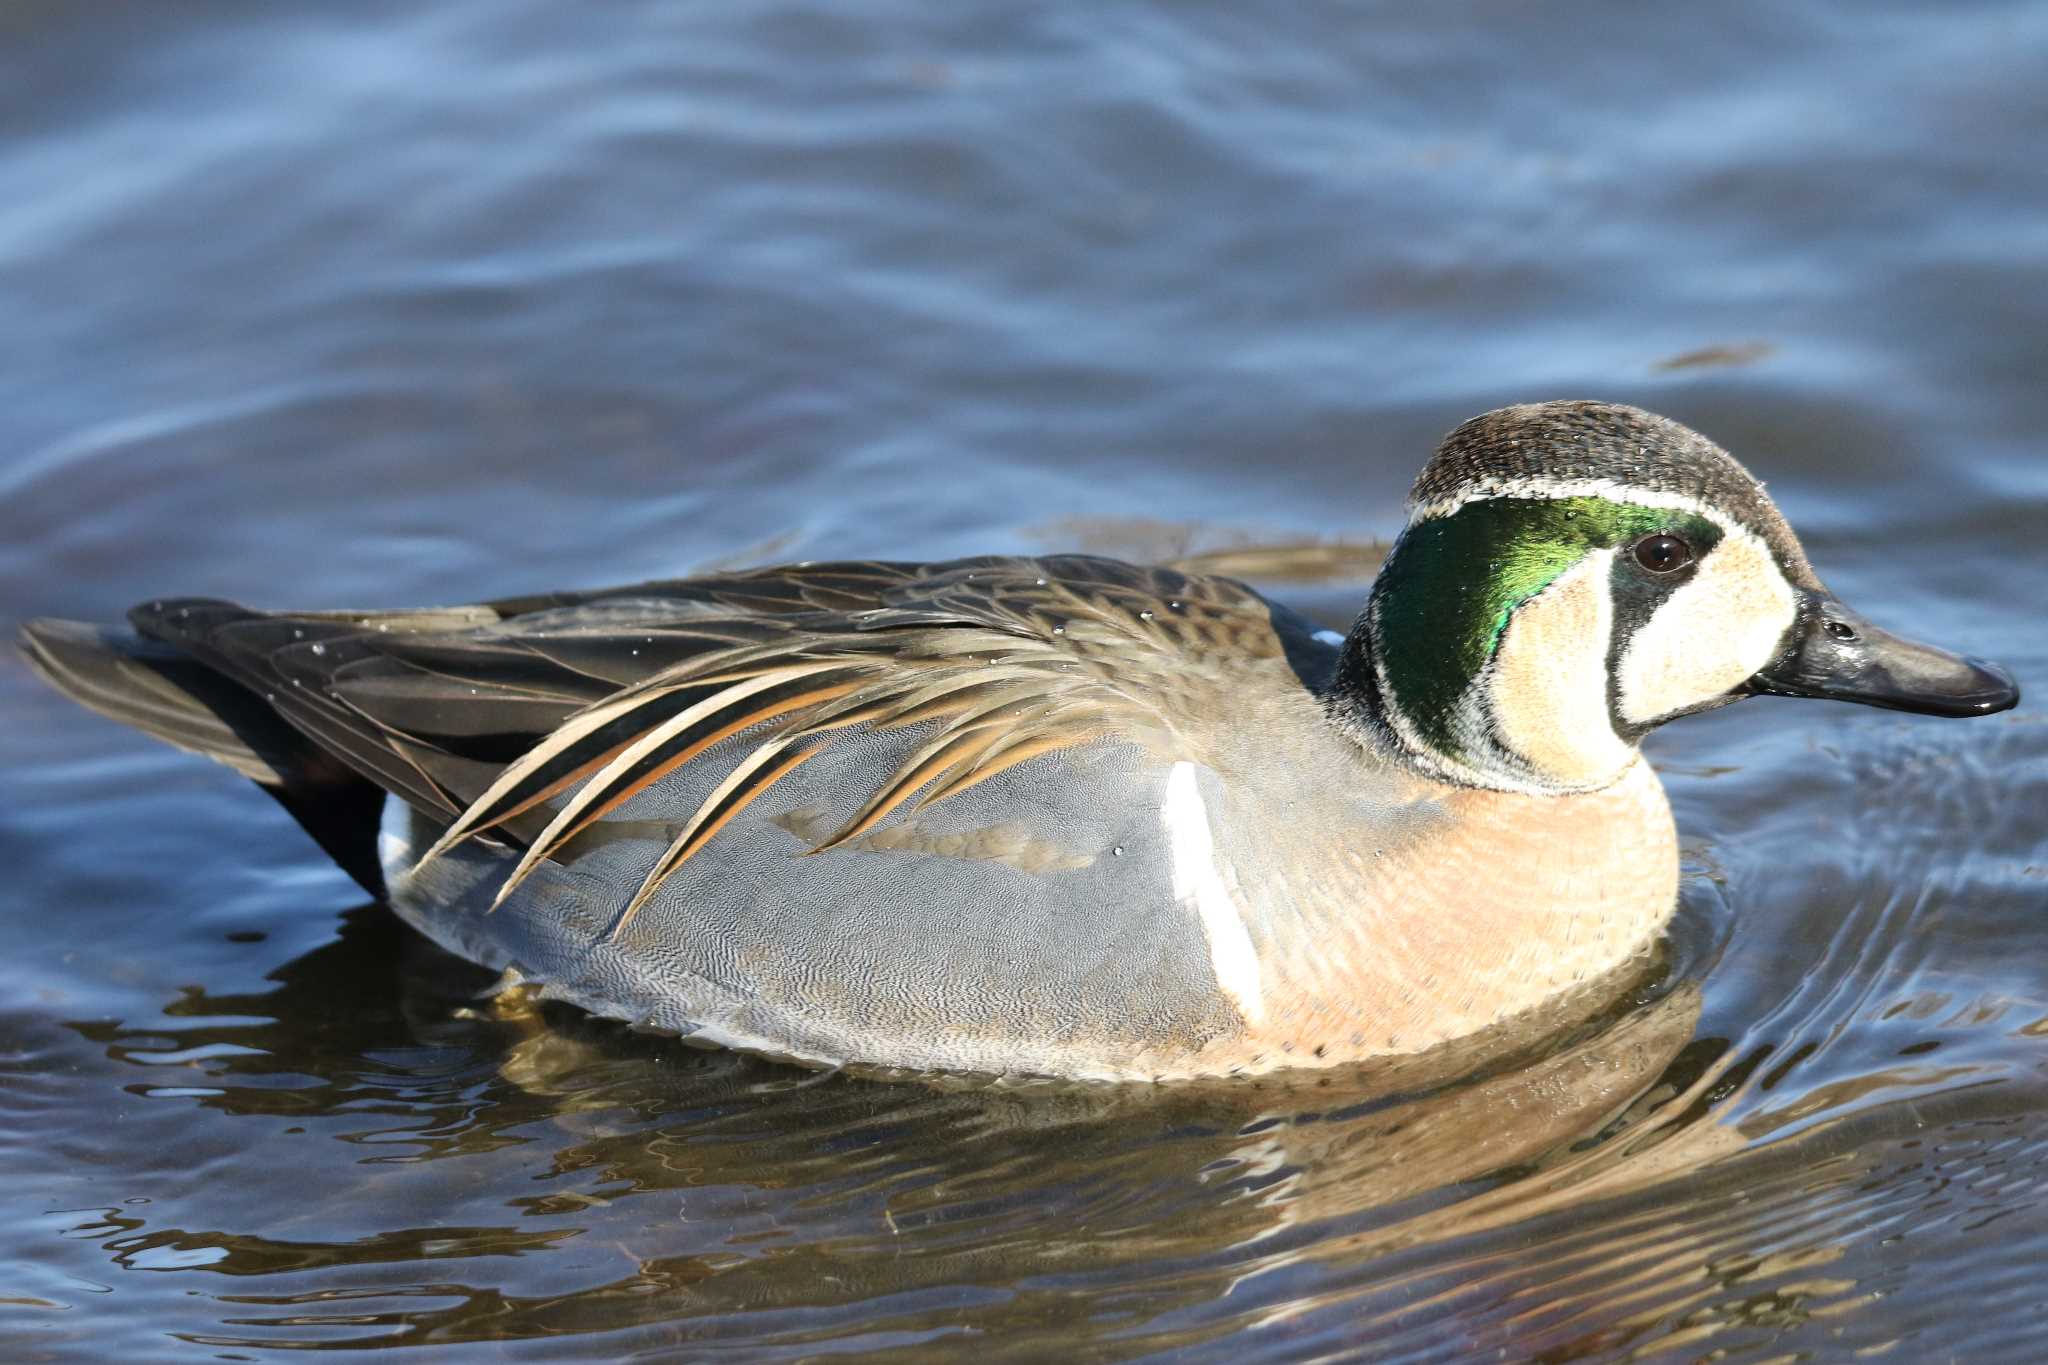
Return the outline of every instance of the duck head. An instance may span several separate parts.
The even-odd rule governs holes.
[[[1758,694],[1825,698],[1941,716],[1984,715],[2011,708],[2020,692],[2003,668],[1886,633],[1845,606],[1818,580],[1792,530],[1756,480],[1729,453],[1679,423],[1637,409],[1598,402],[1556,402],[1499,409],[1463,423],[1445,439],[1410,492],[1407,526],[1391,550],[1348,645],[1339,678],[1421,768],[1465,785],[1539,793],[1586,791],[1610,784],[1634,762],[1641,737],[1668,720]]]

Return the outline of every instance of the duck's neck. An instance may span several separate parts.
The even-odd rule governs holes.
[[[1402,739],[1388,717],[1388,707],[1375,665],[1375,650],[1369,625],[1370,605],[1355,622],[1341,649],[1338,662],[1325,687],[1323,697],[1326,713],[1336,726],[1358,740],[1374,744],[1405,758],[1412,757],[1412,747]]]
[[[1325,711],[1333,724],[1355,742],[1429,778],[1471,789],[1523,792],[1527,789],[1509,774],[1494,774],[1467,764],[1462,755],[1430,742],[1417,718],[1401,709],[1380,668],[1372,606],[1370,602],[1349,633],[1324,695]]]
[[[1400,599],[1401,583],[1384,574],[1347,638],[1324,695],[1326,712],[1338,729],[1427,776],[1463,787],[1537,796],[1584,794],[1609,788],[1640,761],[1639,751],[1610,724],[1608,629],[1597,617],[1606,604],[1597,577],[1605,562],[1590,562],[1557,580],[1541,598],[1522,607],[1474,666],[1458,639],[1446,639],[1442,621],[1425,607]]]

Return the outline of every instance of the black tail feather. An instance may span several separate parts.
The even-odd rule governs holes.
[[[250,778],[280,802],[325,852],[371,895],[381,897],[385,889],[375,842],[385,795],[380,788],[327,753],[283,719],[263,699],[172,644],[146,638],[128,629],[44,618],[23,626],[20,645],[32,668],[55,689],[88,708],[178,747],[216,760]]]

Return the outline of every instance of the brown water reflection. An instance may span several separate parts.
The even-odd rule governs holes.
[[[1326,1077],[1308,1084],[1155,1091],[1043,1085],[1012,1089],[823,1076],[634,1035],[561,1009],[476,997],[488,978],[399,932],[378,907],[364,907],[337,942],[284,966],[273,990],[247,995],[189,994],[164,1011],[175,1022],[146,1034],[92,1023],[74,1026],[120,1065],[204,1070],[204,1085],[136,1083],[132,1090],[242,1118],[339,1121],[326,1134],[362,1148],[363,1181],[320,1201],[267,1202],[260,1187],[293,1181],[291,1166],[243,1169],[240,1199],[265,1232],[156,1227],[146,1210],[108,1209],[72,1227],[117,1265],[263,1278],[273,1290],[213,1289],[226,1329],[191,1337],[221,1346],[520,1339],[686,1325],[692,1342],[733,1337],[791,1347],[839,1335],[845,1313],[884,1321],[898,1342],[949,1337],[963,1309],[977,1309],[977,1333],[1015,1330],[1097,1343],[1120,1317],[1141,1325],[1182,1312],[1201,1319],[1242,1285],[1312,1262],[1423,1245],[1470,1232],[1477,1210],[1440,1202],[1446,1189],[1521,1166],[1536,1174],[1571,1141],[1592,1152],[1692,1104],[1707,1084],[1696,1059],[1673,1066],[1695,1031],[1697,990],[1656,991],[1481,1079],[1415,1093],[1397,1077]],[[331,1242],[312,1234],[338,1222],[336,1205],[374,1194],[392,1163],[422,1168],[423,1212],[496,1204],[497,1222],[429,1225]],[[542,1292],[515,1292],[519,1274],[442,1278],[426,1262],[476,1269],[496,1258],[578,1254],[573,1289],[556,1266]],[[337,1008],[334,992],[396,956],[406,960],[394,998]],[[1147,1344],[1198,1341],[1245,1325],[1229,1313]],[[329,1019],[322,1047],[309,1052],[297,1020]],[[411,1044],[389,1047],[386,1035],[401,1023]]]

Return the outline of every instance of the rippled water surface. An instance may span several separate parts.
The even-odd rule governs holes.
[[[2047,684],[2048,11],[2035,4],[1411,6],[580,5],[118,6],[15,0],[0,16],[0,610],[104,618],[155,592],[217,593],[277,607],[460,600],[768,559],[1092,546],[1133,552],[1384,535],[1437,434],[1506,400],[1599,395],[1662,409],[1727,443],[1763,474],[1846,600]],[[1544,1055],[1420,1095],[1250,1086],[1211,1093],[955,1089],[811,1074],[475,998],[484,981],[361,899],[258,791],[44,693],[11,655],[0,661],[0,1050],[0,1334],[8,1359],[282,1359],[289,1349],[427,1347],[427,1358],[1412,1358],[2041,1359],[2048,1166],[2048,734],[2038,702],[1974,725],[1772,700],[1681,723],[1652,739],[1682,825],[1688,869],[1666,978]],[[1273,591],[1342,625],[1362,583],[1273,584]]]

